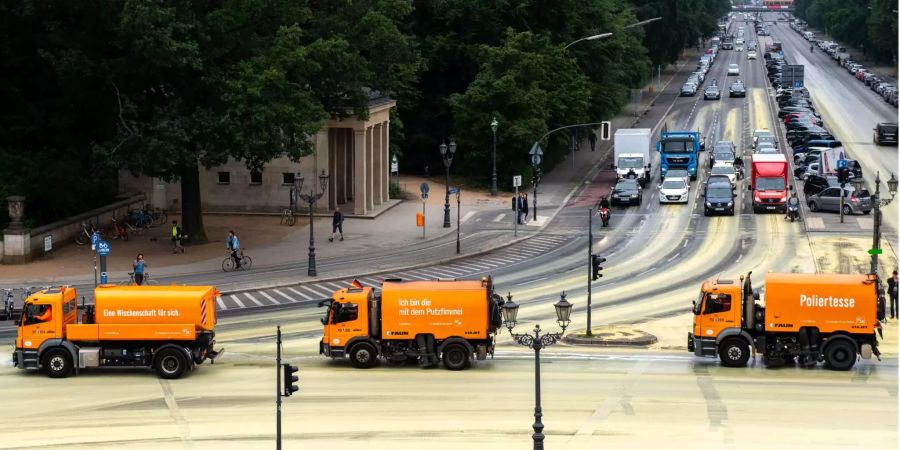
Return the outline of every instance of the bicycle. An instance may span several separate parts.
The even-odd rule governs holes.
[[[252,259],[248,256],[244,255],[244,248],[240,249],[238,256],[240,260],[240,269],[245,270],[249,270],[252,266]],[[237,270],[234,259],[229,252],[229,256],[224,259],[222,263],[222,268],[224,272],[233,271]]]
[[[281,218],[280,224],[285,224],[289,226],[293,226],[296,222],[295,215],[293,209],[285,208],[282,213]]]
[[[13,289],[4,289],[5,292],[3,309],[2,312],[3,316],[3,320],[12,320],[15,316],[13,295],[12,294]]]
[[[149,277],[149,272],[144,272],[144,277],[141,285],[151,285],[155,286],[160,284],[158,281]],[[127,281],[120,283],[120,285],[125,286],[137,285],[135,278],[135,272],[128,272],[130,279]]]
[[[83,222],[81,224],[81,231],[75,238],[75,243],[78,245],[84,245],[90,243],[92,235],[96,232],[100,237],[100,239],[104,239],[105,232],[100,228],[95,227],[92,223],[90,224]]]

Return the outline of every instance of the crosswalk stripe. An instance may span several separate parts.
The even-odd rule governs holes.
[[[469,272],[476,271],[480,271],[493,268],[493,267],[486,266],[469,262],[468,262],[464,264],[462,263],[456,263],[458,266],[466,268]]]
[[[503,220],[503,219],[506,215],[506,213],[501,213],[493,219],[493,222],[499,222]]]
[[[297,300],[287,295],[283,292],[278,289],[272,289],[274,290],[272,291],[281,296],[292,302],[297,302]]]
[[[333,282],[327,282],[322,284],[332,287],[335,290],[339,290],[344,288],[349,287],[349,283],[345,285],[341,285]]]
[[[247,292],[244,293],[244,294],[247,298],[255,303],[259,306],[264,306],[262,302],[261,302],[257,299],[251,295]]]
[[[307,300],[314,300],[314,298],[293,288],[288,288],[286,289],[306,299]]]
[[[417,280],[423,281],[426,280],[430,280],[430,278],[425,277],[413,274],[408,272],[405,272],[397,275],[398,278],[405,279],[411,278]]]
[[[439,275],[439,276],[444,278],[449,277],[454,278],[459,276],[462,274],[458,274],[445,271],[433,268],[426,268],[428,269],[424,269],[420,272],[427,273],[433,273]]]
[[[330,298],[333,293],[324,288],[317,285],[305,285],[300,287],[307,289],[312,292],[318,296],[318,298]]]
[[[230,298],[237,304],[239,308],[245,308],[245,306],[243,302],[236,296],[238,295],[231,295]]]
[[[281,304],[281,302],[277,300],[273,297],[264,291],[259,291],[259,295],[260,294],[265,297],[269,300],[275,304]]]
[[[376,287],[380,286],[381,283],[382,282],[374,278],[367,278],[369,277],[360,279],[361,282],[372,287]]]
[[[490,259],[498,261],[509,264],[520,262],[516,259],[508,257],[496,256],[492,256]]]
[[[460,221],[460,223],[463,223],[470,219],[471,217],[475,215],[475,212],[474,211],[470,211],[464,215]]]
[[[479,270],[479,268],[469,263],[461,263],[457,262],[448,267],[454,268],[454,269],[463,271],[463,273],[470,272],[475,270]]]
[[[216,300],[220,310],[227,310],[227,307],[221,297],[217,297],[217,299]]]
[[[441,271],[450,273],[456,275],[456,276],[464,274],[468,271],[467,270],[459,268],[454,268],[454,267],[450,265],[446,265],[446,266],[435,267],[434,269],[440,270]]]

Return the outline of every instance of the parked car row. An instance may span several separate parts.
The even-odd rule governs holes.
[[[717,57],[719,50],[718,45],[714,44],[699,58],[696,71],[691,74],[683,85],[680,91],[680,96],[694,96],[698,91],[705,80],[711,66]],[[713,84],[717,84],[714,79]]]
[[[873,91],[882,97],[884,101],[894,106],[898,106],[898,87],[888,80],[883,79],[860,64],[852,60],[846,48],[836,42],[827,40],[816,40],[813,32],[806,30],[806,24],[798,20],[794,20],[790,25],[795,31],[806,39],[814,43],[858,80],[866,84]]]

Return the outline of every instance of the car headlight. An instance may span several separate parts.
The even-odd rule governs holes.
[[[708,201],[706,203],[705,201],[705,206],[710,207],[712,207],[712,203]]]
[[[728,207],[732,207],[734,204],[734,202],[733,201],[729,201],[727,204]]]

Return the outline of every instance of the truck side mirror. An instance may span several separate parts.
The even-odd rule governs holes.
[[[14,319],[14,325],[16,325],[18,327],[21,323],[20,319],[19,318],[15,318],[17,319]]]
[[[789,185],[788,189],[790,190],[788,191],[793,191],[794,187],[793,189],[793,185]]]
[[[327,321],[325,317],[321,317],[323,318],[320,318],[320,320],[323,325],[327,325]]]
[[[749,191],[752,191],[753,189],[752,185],[748,184],[747,188],[748,188]]]
[[[614,163],[610,163],[610,167],[611,169],[615,169],[616,167]]]

